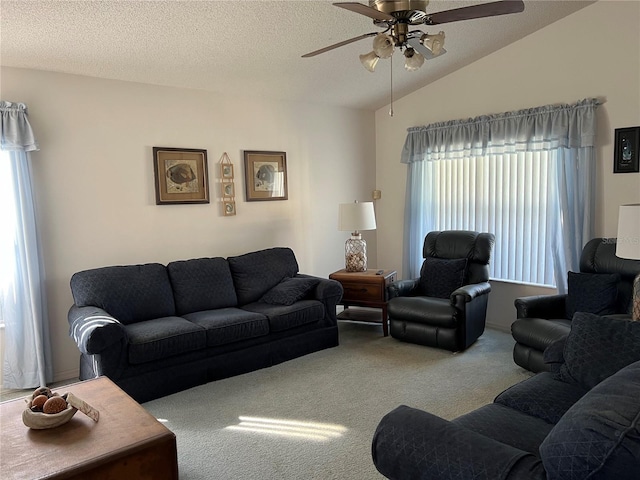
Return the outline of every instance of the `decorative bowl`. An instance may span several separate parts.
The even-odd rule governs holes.
[[[56,414],[47,414],[40,412],[35,412],[31,411],[31,401],[28,401],[27,408],[23,411],[22,416],[23,423],[28,427],[32,429],[48,429],[57,427],[66,423],[74,416],[77,411],[77,409],[68,404],[66,409]]]

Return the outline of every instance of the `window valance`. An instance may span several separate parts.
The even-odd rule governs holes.
[[[27,108],[25,104],[21,103],[15,103],[4,101],[0,101],[0,147],[2,150],[21,151],[32,151],[39,150],[33,131],[27,117]]]
[[[560,148],[578,148],[595,146],[596,107],[601,104],[596,98],[582,100],[574,104],[551,105],[492,115],[485,115],[465,120],[456,120],[409,128],[407,137],[402,151],[401,162],[408,163],[503,153],[549,150]]]

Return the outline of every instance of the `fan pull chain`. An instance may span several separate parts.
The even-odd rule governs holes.
[[[392,117],[394,116],[393,107],[393,59],[393,55],[391,55],[390,60],[390,65],[391,69],[390,76],[390,100],[391,98],[390,105],[389,116]]]

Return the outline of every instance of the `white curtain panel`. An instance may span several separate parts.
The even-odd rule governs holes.
[[[0,321],[5,326],[5,345],[3,367],[3,387],[16,389],[31,388],[45,384],[53,380],[43,267],[36,225],[36,219],[31,179],[30,156],[28,152],[38,150],[32,130],[27,118],[27,107],[23,104],[0,101],[1,130],[0,147],[3,152],[0,156],[2,179],[2,217],[3,229],[0,237]]]
[[[553,105],[518,111],[410,128],[402,153],[402,162],[408,164],[403,269],[411,278],[418,277],[422,258],[422,242],[428,231],[460,229],[495,233],[496,242],[490,266],[490,278],[557,286],[560,292],[566,291],[567,270],[578,271],[580,253],[585,243],[593,237],[595,169],[595,110],[599,103],[596,99],[587,99],[572,105]]]

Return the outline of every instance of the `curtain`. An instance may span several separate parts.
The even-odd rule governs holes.
[[[520,170],[512,175],[538,189],[538,183],[531,181],[530,170],[524,165],[534,157],[547,157],[550,165],[546,180],[549,196],[553,201],[549,218],[544,221],[544,235],[549,241],[548,255],[552,256],[555,284],[560,292],[566,292],[567,270],[578,271],[580,253],[585,243],[593,237],[595,206],[595,140],[597,99],[586,99],[573,104],[553,105],[462,120],[457,120],[410,128],[402,152],[401,162],[408,164],[405,212],[403,272],[410,277],[418,277],[423,237],[436,226],[437,208],[453,208],[456,198],[451,198],[446,207],[437,204],[438,189],[445,188],[434,172],[436,164],[451,169],[455,162],[473,162],[492,159],[498,162],[513,162]],[[493,186],[482,202],[496,202],[495,194],[509,178],[493,166],[481,175],[488,175]],[[454,177],[454,181],[471,183],[471,196],[481,195],[475,189],[475,179],[458,179]],[[515,244],[523,235],[523,229],[516,228],[510,241]],[[454,176],[468,175],[457,170],[452,170]],[[461,211],[466,215],[469,207],[465,205]]]
[[[44,271],[40,253],[31,180],[31,163],[30,152],[38,149],[27,115],[27,108],[24,104],[1,101],[0,106],[1,127],[0,148],[5,152],[0,158],[3,176],[3,226],[0,257],[0,318],[5,326],[5,342],[3,368],[3,387],[21,389],[45,385],[53,379],[44,279]]]

